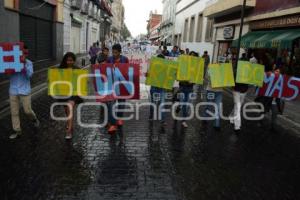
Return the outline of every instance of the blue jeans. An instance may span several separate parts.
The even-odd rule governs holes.
[[[180,93],[179,91],[180,97],[180,103],[188,103],[190,99],[190,96],[193,92],[193,87],[191,86],[180,86]],[[182,112],[182,117],[186,118],[187,116],[188,118],[188,107],[187,105],[183,105],[181,106]]]
[[[156,113],[159,113],[161,117],[161,120],[165,121],[165,113],[163,112],[158,112],[165,107],[160,107],[164,102],[165,104],[165,93],[164,89],[159,88],[155,87],[151,87],[150,91],[151,99],[151,103],[154,103],[156,106]],[[154,116],[154,107],[152,106],[150,106],[150,114],[149,118],[153,119],[153,118],[157,116]]]
[[[217,108],[216,112],[215,110],[216,116],[214,126],[216,127],[220,127],[221,121],[221,107],[222,99],[223,95],[222,92],[208,91],[207,92],[206,96],[207,102],[211,102],[216,104]],[[206,112],[211,109],[209,108],[212,106],[206,106],[204,113],[204,116],[207,117],[212,117]]]
[[[118,101],[113,101],[105,103],[107,104],[108,112],[108,123],[111,125],[116,125],[117,120],[113,115],[113,109],[112,109],[115,104],[121,103],[125,103],[127,101],[125,100],[116,100]],[[116,112],[116,117],[121,118],[123,117],[124,113],[122,112]],[[125,107],[125,105],[118,105],[117,108],[120,109],[124,109]]]

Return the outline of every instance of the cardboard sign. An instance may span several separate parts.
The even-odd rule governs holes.
[[[190,83],[201,84],[202,86],[204,79],[204,70],[205,60],[202,58],[191,56],[183,55],[178,58],[178,63],[177,80],[180,81],[189,81]]]
[[[235,86],[234,76],[233,71],[232,64],[230,63],[222,63],[220,64],[210,64],[209,67],[209,73],[211,81],[212,87],[213,88],[231,87]]]
[[[282,98],[286,100],[291,101],[296,99],[299,97],[300,85],[300,78],[286,76],[286,75],[265,74],[264,82],[263,87],[258,89],[258,96],[264,96],[278,98]]]
[[[140,93],[139,76],[140,74],[139,69],[139,65],[131,64],[102,64],[100,65],[94,65],[92,70],[94,74],[94,85],[96,93],[98,97],[97,100],[100,102],[112,101],[118,99],[140,99]]]
[[[171,90],[173,87],[174,83],[176,79],[176,75],[178,66],[177,62],[165,59],[157,58],[153,57],[150,62],[150,67],[146,81],[146,85],[154,86],[160,88]]]
[[[237,83],[241,83],[253,85],[260,87],[262,87],[264,79],[264,74],[265,74],[264,70],[264,66],[262,65],[257,64],[253,64],[249,62],[243,61],[239,61],[238,64],[238,68],[237,72],[236,81]]]
[[[0,43],[0,73],[11,74],[15,73],[20,72],[24,69],[25,63],[24,48],[24,44],[22,43]]]
[[[74,69],[65,69],[51,68],[49,69],[48,70],[48,95],[53,96],[87,96],[88,94],[88,70]]]

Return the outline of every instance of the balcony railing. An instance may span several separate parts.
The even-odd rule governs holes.
[[[70,1],[71,5],[71,8],[75,10],[77,10],[81,9],[82,3],[83,0],[72,0]]]

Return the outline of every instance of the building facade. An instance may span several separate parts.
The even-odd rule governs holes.
[[[160,28],[160,33],[162,37],[160,39],[162,43],[168,46],[170,46],[173,42],[173,37],[172,39],[175,22],[176,16],[176,0],[163,0],[163,9],[162,20]]]
[[[94,43],[100,41],[100,22],[103,20],[101,14],[104,10],[101,4],[101,1],[83,0],[65,0],[64,3],[64,53],[71,51],[76,54],[80,54],[87,53],[90,47]]]
[[[182,1],[177,1],[176,6],[176,12],[175,25],[173,35],[173,44],[179,46],[183,49],[188,48],[192,51],[195,51],[202,54],[207,50],[210,56],[213,52],[212,29],[212,21],[208,20],[203,14],[207,1],[208,0],[180,0]]]
[[[46,84],[48,67],[58,63],[61,60],[63,52],[63,5],[62,1],[50,0],[46,2],[42,0],[0,0],[0,42],[24,42],[29,49],[29,59],[33,61],[35,73],[31,81],[32,87],[38,86],[41,84]],[[8,77],[0,73],[0,102],[3,107],[7,106],[8,92],[9,84]]]
[[[157,11],[151,11],[149,15],[149,20],[146,22],[148,22],[147,27],[147,35],[148,39],[152,41],[153,42],[158,42],[158,41],[160,37],[160,32],[159,34],[160,29],[160,25],[162,20],[162,15],[157,13]]]
[[[0,32],[0,42],[16,42],[20,41],[24,42],[29,49],[29,58],[34,62],[40,62],[52,60],[59,60],[61,57],[63,49],[63,6],[61,1],[51,0],[46,2],[41,0],[28,0],[24,1],[18,0],[0,0],[0,26],[5,28],[5,32],[2,28]]]
[[[271,66],[275,63],[279,63],[286,73],[290,73],[294,75],[300,75],[300,18],[300,2],[297,0],[288,0],[283,3],[279,0],[248,0],[247,2],[245,16],[245,24],[242,33],[241,52],[247,52],[249,56],[252,52],[265,65]],[[215,34],[214,35],[215,46],[214,51],[214,61],[223,60],[224,54],[236,54],[237,41],[240,28],[240,18],[242,5],[242,1],[223,0],[213,1],[211,5],[208,5],[204,14],[215,22],[214,29]],[[267,57],[268,59],[262,58]]]
[[[111,35],[111,40],[114,42],[119,42],[123,40],[123,39],[121,36],[121,32],[124,27],[124,19],[125,11],[122,0],[114,0],[112,4],[112,12],[113,16],[112,18]]]

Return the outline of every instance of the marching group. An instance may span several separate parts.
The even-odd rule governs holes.
[[[10,80],[10,102],[12,123],[14,132],[10,135],[9,139],[14,139],[22,134],[19,113],[19,106],[21,100],[25,112],[33,122],[35,127],[39,127],[40,123],[31,107],[31,94],[30,79],[33,73],[33,66],[31,61],[26,59],[25,67],[22,72],[11,75]],[[206,93],[206,101],[214,103],[216,107],[214,122],[214,127],[218,132],[221,128],[221,110],[223,94],[223,88],[212,88],[209,73],[208,66],[210,63],[210,57],[206,50],[202,56],[205,61],[205,82],[204,87],[200,87]],[[91,64],[116,63],[129,63],[129,59],[122,55],[122,46],[119,44],[112,45],[111,51],[104,44],[100,49],[96,42],[89,50]],[[233,89],[234,107],[230,117],[230,123],[232,123],[235,131],[239,132],[242,126],[241,113],[242,108],[249,86],[245,84],[236,83],[236,85]],[[172,101],[179,101],[176,111],[177,114],[181,113],[182,118],[187,118],[189,114],[189,109],[187,104],[195,90],[194,84],[186,81],[181,81],[179,84],[179,89],[171,91],[174,97]],[[125,100],[115,100],[106,103],[108,110],[108,123],[106,127],[108,133],[114,135],[124,122],[122,120]],[[73,131],[73,123],[74,109],[76,105],[82,103],[83,99],[78,96],[72,96],[57,100],[57,101],[65,103],[64,109],[67,116],[69,116],[67,122],[65,139],[72,139]],[[160,46],[156,53],[159,58],[164,59],[167,57],[178,57],[183,54],[199,57],[198,53],[187,49],[182,51],[175,45],[170,52],[165,45],[162,50]],[[151,86],[150,90],[151,102],[162,106],[166,100],[166,94],[171,92],[164,89]],[[80,69],[76,64],[76,57],[74,53],[68,51],[64,56],[59,68],[64,69]],[[159,114],[162,125],[166,125],[165,114],[160,109]],[[156,120],[154,108],[150,105],[150,113],[149,120]],[[267,106],[265,98],[258,98],[258,102],[262,102],[266,109]],[[208,117],[210,108],[208,105],[204,111],[203,115]],[[182,128],[188,128],[188,122],[183,119],[182,124]],[[252,54],[249,62],[258,62]],[[268,105],[274,101],[272,97],[267,99]],[[118,110],[114,115],[112,107],[117,107]],[[24,54],[28,56],[28,48],[25,47]],[[246,56],[244,53],[241,59],[246,60]],[[202,122],[206,124],[207,120]],[[280,101],[278,98],[276,102]]]

